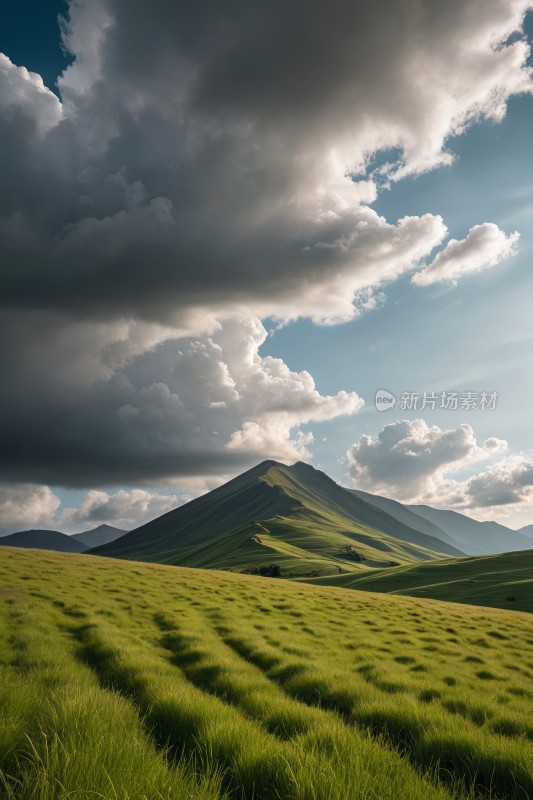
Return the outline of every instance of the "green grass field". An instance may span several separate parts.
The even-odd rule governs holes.
[[[480,556],[457,559],[448,559],[420,564],[410,564],[384,570],[308,579],[312,583],[376,592],[383,592],[436,599],[529,612],[533,614],[533,550],[528,550],[489,556]]]
[[[472,800],[478,798],[525,800],[533,795],[533,633],[530,615],[398,596],[367,593],[243,575],[106,559],[99,557],[5,548],[0,552],[0,795],[10,800],[102,799],[123,800],[251,798],[293,800]]]

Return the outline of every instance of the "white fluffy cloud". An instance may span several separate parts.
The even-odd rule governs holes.
[[[91,490],[77,507],[64,509],[60,514],[55,516],[55,522],[63,532],[75,532],[105,523],[126,530],[135,528],[189,501],[190,497],[186,495],[165,495],[151,492],[140,489],[134,489],[130,491],[121,490],[111,494],[101,491]]]
[[[300,426],[356,413],[364,404],[356,392],[340,391],[332,396],[320,393],[308,371],[294,372],[280,359],[260,355],[259,350],[268,335],[258,318],[248,317],[220,322],[211,336],[160,341],[160,327],[125,324],[96,327],[92,333],[80,322],[69,335],[57,336],[55,325],[48,333],[46,327],[5,323],[4,334],[15,345],[12,356],[5,364],[4,401],[5,414],[0,420],[0,432],[5,460],[1,466],[7,479],[17,480],[30,473],[34,482],[96,487],[119,483],[149,483],[186,476],[207,479],[237,471],[266,456],[291,461],[309,457],[312,435]],[[59,370],[53,362],[59,352],[62,358]],[[25,360],[15,356],[24,346]],[[17,431],[25,430],[24,447]],[[33,386],[40,386],[37,399],[33,392]],[[31,412],[37,402],[39,414]]]
[[[44,86],[41,76],[28,70],[24,67],[19,67],[13,64],[5,54],[0,53],[0,79],[2,116],[6,119],[21,124],[30,120],[35,124],[35,133],[42,135],[59,124],[63,116],[62,107],[56,95]]]
[[[192,448],[193,440],[197,451],[215,449],[217,438],[227,451],[250,458],[266,457],[289,461],[311,457],[306,447],[312,442],[312,435],[299,430],[302,424],[333,419],[340,416],[354,414],[363,407],[363,400],[354,392],[341,391],[332,396],[319,394],[311,375],[305,371],[293,373],[281,359],[260,356],[258,350],[268,335],[259,318],[249,318],[226,320],[212,336],[179,345],[172,354],[168,383],[155,383],[139,390],[134,398],[118,412],[128,431],[127,436],[149,436],[152,443],[146,442],[146,446],[153,448],[156,440],[164,449],[175,447],[177,453]]]
[[[0,484],[0,536],[28,528],[59,530],[66,533],[81,532],[105,523],[126,530],[135,528],[189,501],[192,496],[185,494],[164,494],[147,491],[142,489],[122,490],[112,493],[95,490],[89,491],[76,507],[62,507],[60,498],[46,485],[20,485]]]
[[[47,523],[54,515],[60,505],[60,499],[46,486],[23,484],[14,485],[6,484],[0,484],[0,535],[6,534],[29,527],[49,527]]]
[[[494,223],[485,223],[471,228],[466,238],[460,241],[453,238],[427,267],[413,275],[412,282],[421,286],[427,286],[437,282],[456,282],[462,276],[492,267],[514,254],[519,237],[517,231],[507,236]]]
[[[469,424],[464,424],[455,429],[444,430],[435,425],[429,426],[424,419],[397,421],[385,426],[376,438],[364,435],[348,451],[351,478],[354,486],[413,503],[425,503],[442,507],[482,505],[473,477],[462,481],[455,480],[451,475],[484,460],[495,459],[505,452],[507,445],[506,441],[491,437],[479,445]]]
[[[522,455],[513,455],[494,465],[490,466],[467,481],[465,487],[465,495],[470,506],[481,509],[502,506],[517,506],[530,504],[533,499],[533,460]]]

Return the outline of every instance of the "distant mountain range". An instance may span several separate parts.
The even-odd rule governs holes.
[[[531,539],[520,532],[514,531],[494,522],[479,522],[457,512],[435,509],[428,506],[421,505],[409,507],[416,513],[441,528],[452,545],[459,546],[466,553],[472,555],[484,555],[526,549],[531,547]]]
[[[526,534],[527,529],[515,531],[495,522],[479,522],[465,515],[449,510],[440,510],[424,505],[403,505],[387,498],[360,491],[353,490],[359,497],[394,516],[408,525],[440,540],[468,555],[486,555],[531,548],[532,543]],[[533,537],[533,526],[529,526],[531,533],[529,537]]]
[[[101,525],[94,529],[76,534],[69,535],[53,530],[27,530],[0,537],[0,546],[6,546],[52,550],[64,552],[73,552],[80,553],[96,546],[109,543],[121,536],[127,532],[108,525]]]
[[[493,523],[481,523],[454,512],[438,511],[425,506],[409,507],[383,497],[341,487],[325,474],[301,462],[290,467],[274,461],[265,461],[213,491],[134,530],[111,543],[92,550],[94,554],[171,564],[255,572],[275,565],[284,577],[312,577],[316,575],[360,573],[361,569],[387,567],[439,559],[531,548],[532,538]]]
[[[533,525],[514,532],[496,522],[480,522],[453,511],[438,510],[424,505],[409,506],[381,496],[341,487],[325,474],[300,461],[291,467],[269,459],[214,490],[130,532],[104,525],[94,529],[69,536],[56,531],[25,531],[1,538],[0,545],[5,545],[90,553],[113,557],[196,567],[203,567],[300,578],[335,576],[344,584],[346,575],[361,576],[361,572],[472,555],[477,556],[533,549]]]
[[[527,536],[531,538],[533,538],[533,525],[528,525],[524,527],[520,529],[519,530],[519,534],[520,533]]]

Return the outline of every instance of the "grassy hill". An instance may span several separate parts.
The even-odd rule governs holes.
[[[95,797],[105,800],[227,800],[231,798],[265,800],[472,800],[479,798],[522,800],[533,795],[533,637],[528,614],[338,589],[258,577],[58,553],[4,548],[0,549],[0,793],[8,800],[60,800]]]
[[[376,592],[385,592],[493,607],[506,608],[533,613],[533,550],[496,555],[472,557],[414,564],[383,570],[376,570],[371,573],[331,576],[325,578],[307,579],[319,584]]]
[[[288,467],[273,461],[267,461],[209,493],[129,533],[112,543],[93,550],[96,554],[171,564],[236,570],[255,569],[273,563],[279,566],[284,576],[295,577],[313,574],[331,574],[440,558],[444,555],[462,555],[459,550],[419,530],[412,528],[340,486],[323,473],[303,463]]]

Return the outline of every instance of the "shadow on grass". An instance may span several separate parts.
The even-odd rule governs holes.
[[[325,707],[337,711],[344,720],[365,729],[375,737],[387,741],[403,756],[424,773],[429,772],[437,782],[452,787],[460,781],[467,791],[473,791],[476,797],[494,800],[528,800],[533,797],[533,774],[528,769],[489,744],[483,751],[464,734],[453,732],[436,735],[423,725],[419,716],[409,714],[400,706],[396,709],[376,706],[365,708],[355,696],[344,693],[309,673],[308,668],[300,664],[279,668],[268,666],[269,658],[244,638],[231,636],[224,641],[243,657],[265,670],[272,680],[279,682],[286,692],[308,705]],[[429,690],[423,698],[426,705],[439,696],[437,691]],[[390,695],[384,687],[378,687],[379,681],[371,680],[374,685]]]

